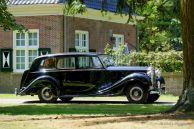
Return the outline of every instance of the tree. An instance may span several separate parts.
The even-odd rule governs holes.
[[[182,41],[181,43],[180,32],[180,25],[179,18],[177,14],[178,10],[174,9],[174,5],[178,5],[173,1],[175,0],[149,0],[143,7],[138,5],[139,4],[135,4],[136,8],[135,13],[145,18],[145,20],[137,20],[137,24],[139,31],[139,38],[140,50],[142,51],[146,51],[147,53],[150,51],[168,51],[173,49],[176,50],[182,50],[181,47]]]
[[[183,85],[183,90],[181,95],[177,103],[172,109],[171,111],[183,111],[185,112],[194,111],[194,55],[194,36],[193,38],[194,30],[194,23],[193,19],[194,15],[194,8],[193,10],[194,5],[194,1],[192,0],[181,0],[181,10],[180,8],[181,16],[182,30],[183,48],[183,57],[184,62],[183,71],[184,80]]]
[[[9,1],[10,0],[0,0],[0,27],[1,27],[5,30],[17,30],[21,31],[26,29],[25,28],[23,25],[17,24],[15,18],[14,20],[14,16],[10,13],[8,11],[7,5]]]
[[[184,79],[183,86],[182,94],[181,94],[177,103],[170,111],[172,112],[176,111],[189,112],[194,111],[194,55],[194,19],[193,21],[194,13],[194,1],[192,0],[174,0],[175,6],[174,10],[178,10],[178,6],[180,1],[181,9],[180,7],[181,21],[182,30],[183,48],[184,62],[183,75]],[[128,7],[128,14],[130,19],[132,15],[136,8],[137,7],[133,5],[136,4],[140,5],[143,9],[144,4],[145,6],[149,0],[118,0],[117,5],[117,13],[118,13],[122,15],[123,11],[124,8]],[[84,3],[84,0],[76,0],[74,1],[79,1],[83,3]],[[68,3],[71,4],[71,3],[72,2]],[[72,1],[74,0],[70,0]],[[167,1],[169,0],[165,0]]]

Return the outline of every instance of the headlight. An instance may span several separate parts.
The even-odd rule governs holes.
[[[158,78],[161,77],[161,72],[158,68],[155,72],[157,78],[158,76]]]
[[[148,66],[148,71],[147,72],[148,76],[150,76],[152,83],[153,85],[155,78],[155,71],[153,67],[152,68],[152,64],[149,68]]]

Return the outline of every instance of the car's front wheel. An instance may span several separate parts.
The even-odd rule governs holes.
[[[130,103],[146,103],[147,101],[148,93],[145,88],[138,84],[134,84],[129,86],[126,88],[126,89],[125,93],[127,98]]]
[[[49,86],[45,86],[41,88],[38,93],[39,100],[42,102],[48,103],[52,103],[57,101],[57,96],[55,94],[55,90],[53,89]]]

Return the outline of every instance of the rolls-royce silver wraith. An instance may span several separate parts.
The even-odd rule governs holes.
[[[35,59],[32,64],[29,70],[26,70],[23,74],[21,82],[20,88],[17,94],[20,95],[38,95],[40,101],[48,103],[57,101],[58,97],[61,101],[67,102],[71,100],[75,97],[83,97],[106,96],[118,96],[125,95],[130,103],[150,103],[155,101],[159,98],[161,91],[165,91],[165,83],[164,78],[160,75],[160,71],[155,69],[151,66],[146,67],[132,66],[115,66],[114,62],[110,56],[104,54],[82,53],[64,53],[60,54],[53,54],[41,56]]]

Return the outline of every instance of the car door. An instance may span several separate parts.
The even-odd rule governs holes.
[[[106,84],[106,77],[105,70],[102,64],[97,56],[89,55],[91,56],[78,56],[77,59],[78,64],[77,71],[78,71],[76,75],[79,76],[80,76],[80,80],[82,80],[85,85],[85,91],[89,94],[95,94],[101,86]]]
[[[105,69],[103,67],[101,63],[98,59],[98,57],[94,56],[85,55],[83,56],[79,55],[81,56],[75,56],[74,59],[70,59],[75,61],[71,61],[71,62],[75,62],[74,65],[75,65],[74,69],[70,69],[65,72],[65,74],[63,74],[64,79],[63,80],[63,90],[64,94],[92,94],[96,91],[103,81],[102,79],[105,79],[101,76],[105,75],[103,73]],[[65,62],[70,62],[70,61],[65,60],[67,61]],[[67,66],[68,63],[66,63]]]

